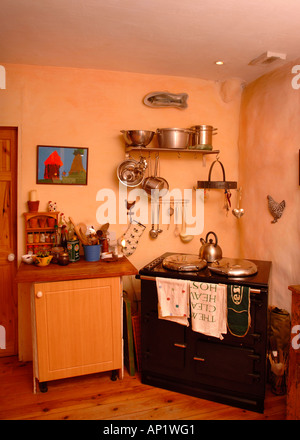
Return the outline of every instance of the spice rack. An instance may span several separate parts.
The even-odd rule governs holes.
[[[58,226],[58,218],[59,212],[30,212],[28,213],[24,213],[25,221],[25,235],[26,253],[32,252],[35,253],[42,249],[52,250],[50,249],[56,245],[55,226]]]

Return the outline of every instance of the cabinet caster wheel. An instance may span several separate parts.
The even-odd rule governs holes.
[[[48,391],[47,382],[40,382],[39,385],[39,389],[41,393],[46,393]]]
[[[117,372],[117,370],[113,370],[111,374],[111,379],[112,381],[116,381],[117,379],[117,375],[118,377]]]

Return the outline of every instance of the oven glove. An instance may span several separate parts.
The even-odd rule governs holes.
[[[175,322],[189,327],[189,297],[188,282],[185,280],[181,280],[157,277],[156,282],[158,301],[158,319],[164,319]]]
[[[238,337],[242,337],[246,335],[248,331],[251,324],[250,307],[250,288],[245,286],[227,285],[227,325],[229,330],[231,334]]]
[[[123,249],[123,254],[127,257],[133,254],[135,251],[137,247],[140,238],[144,231],[146,227],[146,226],[140,223],[135,220],[133,220],[130,224],[127,230],[123,235],[121,239],[121,240],[125,239],[125,246]]]
[[[224,285],[211,283],[189,281],[190,293],[191,317],[192,330],[206,335],[215,337],[220,339],[224,339],[223,334],[227,334],[227,325],[226,316],[227,312],[226,303],[226,289]]]

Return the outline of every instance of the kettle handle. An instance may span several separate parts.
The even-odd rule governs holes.
[[[215,238],[215,244],[213,245],[217,246],[218,242],[218,240],[216,234],[212,231],[211,231],[207,233],[206,237],[207,238],[205,239],[207,244],[208,240],[208,236],[211,234],[213,234]]]

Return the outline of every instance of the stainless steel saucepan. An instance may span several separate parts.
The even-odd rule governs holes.
[[[192,127],[191,128],[192,132],[191,141],[191,145],[194,146],[199,146],[208,147],[206,146],[212,147],[212,136],[218,133],[216,131],[217,129],[212,126],[208,125],[196,125]]]
[[[153,176],[149,176],[147,177],[143,180],[142,187],[146,192],[149,196],[157,197],[161,197],[165,195],[168,191],[169,189],[169,185],[167,181],[163,178],[158,176],[159,155],[157,155],[155,161],[155,165],[154,174]]]
[[[190,134],[193,133],[191,129],[177,128],[158,128],[156,132],[159,148],[176,149],[184,149],[188,148],[190,138]]]

